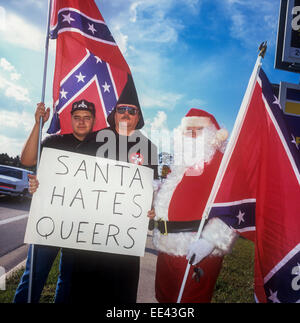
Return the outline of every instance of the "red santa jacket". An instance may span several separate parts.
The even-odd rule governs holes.
[[[201,219],[205,207],[213,185],[223,155],[220,151],[216,151],[215,155],[209,164],[205,164],[203,173],[198,176],[190,176],[184,175],[181,181],[176,188],[171,199],[168,212],[168,221],[189,221]]]

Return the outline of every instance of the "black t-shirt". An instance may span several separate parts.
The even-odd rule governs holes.
[[[79,149],[83,143],[85,141],[81,141],[76,138],[73,134],[65,134],[63,135],[50,135],[45,138],[42,142],[41,146],[42,146],[43,149],[45,147],[52,148],[69,151],[72,152],[80,152]]]

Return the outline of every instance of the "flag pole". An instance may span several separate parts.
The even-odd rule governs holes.
[[[233,130],[228,143],[225,151],[218,171],[215,180],[209,197],[206,204],[201,220],[198,231],[196,235],[196,240],[199,239],[204,226],[204,224],[208,217],[210,212],[226,170],[233,151],[243,123],[248,107],[249,99],[253,92],[257,76],[260,70],[261,65],[261,61],[265,54],[267,46],[265,42],[260,45],[259,50],[260,52],[258,56],[253,70],[245,93],[234,125]],[[178,296],[177,303],[181,303],[182,296],[190,268],[190,263],[188,263],[186,269]]]
[[[49,46],[50,28],[50,24],[52,5],[52,1],[54,0],[49,0],[48,5],[48,12],[47,27],[45,45],[44,67],[43,78],[41,100],[44,104],[45,99],[46,79],[47,75],[48,57]],[[40,117],[39,130],[39,140],[38,144],[37,161],[37,166],[39,165],[41,144],[42,130],[43,125],[42,122],[42,117]]]
[[[41,102],[43,102],[44,104],[45,98],[46,81],[47,75],[48,58],[49,44],[50,26],[50,22],[52,6],[52,0],[48,0],[48,11],[47,24],[46,35],[45,46],[44,63],[43,80],[42,87]],[[32,302],[32,293],[33,275],[34,253],[34,246],[32,243],[31,248],[31,253],[30,266],[29,277],[28,294],[28,298],[27,302],[30,303]],[[44,118],[40,117],[39,128],[38,144],[37,159],[37,163],[36,167],[38,168],[39,163],[40,159],[41,146],[42,130],[43,125],[42,123],[42,119]]]

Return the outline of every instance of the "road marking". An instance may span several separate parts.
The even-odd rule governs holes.
[[[17,216],[3,220],[0,221],[0,226],[3,225],[13,222],[23,219],[29,216],[27,215],[29,214],[22,214],[24,215]]]

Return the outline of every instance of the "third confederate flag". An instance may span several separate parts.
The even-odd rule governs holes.
[[[239,121],[240,126],[236,134],[234,143],[231,149],[226,167],[210,213],[209,217],[217,216],[242,235],[255,242],[255,296],[257,302],[271,302],[275,303],[300,302],[300,159],[299,147],[295,141],[293,135],[284,122],[283,113],[266,75],[259,67],[253,81],[252,90],[247,94],[245,113]]]

